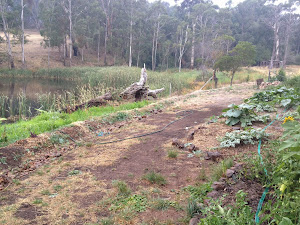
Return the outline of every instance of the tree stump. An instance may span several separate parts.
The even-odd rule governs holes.
[[[147,99],[149,95],[150,96],[154,98],[157,98],[157,94],[162,93],[160,92],[164,91],[164,88],[153,90],[149,89],[149,87],[147,86],[145,86],[147,79],[147,75],[146,70],[144,67],[141,71],[141,76],[140,81],[132,84],[123,91],[120,96],[124,99],[133,99],[136,101],[140,101],[144,99]]]

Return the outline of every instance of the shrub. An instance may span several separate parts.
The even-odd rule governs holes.
[[[286,74],[284,70],[284,69],[281,68],[278,73],[276,77],[278,81],[284,82],[285,80],[286,82]]]

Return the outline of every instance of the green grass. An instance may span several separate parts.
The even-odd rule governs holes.
[[[153,171],[151,172],[150,172],[144,175],[142,178],[143,179],[148,181],[152,184],[165,185],[167,183],[165,178],[160,174]]]
[[[117,188],[118,192],[118,195],[125,196],[129,196],[131,192],[130,188],[127,185],[124,181],[116,180],[115,179],[112,183],[113,187]]]
[[[171,158],[177,158],[178,154],[178,151],[176,150],[171,149],[169,150],[168,151],[168,157]]]
[[[101,107],[102,108],[96,107],[89,108],[85,110],[79,110],[71,114],[55,112],[43,112],[39,115],[30,120],[26,121],[20,121],[13,124],[2,125],[0,128],[0,134],[3,134],[0,137],[0,147],[7,145],[14,142],[18,140],[24,139],[29,137],[31,132],[35,134],[39,134],[57,129],[70,124],[77,121],[82,121],[87,120],[94,117],[101,117],[106,116],[113,113],[117,113],[121,111],[134,109],[143,107],[151,103],[147,101],[143,101],[141,102],[128,103],[115,107],[111,106]],[[117,116],[117,119],[124,119],[124,114]]]
[[[212,181],[218,181],[221,177],[225,175],[227,169],[231,168],[232,167],[234,163],[232,159],[225,159],[214,168],[213,173],[211,177]]]

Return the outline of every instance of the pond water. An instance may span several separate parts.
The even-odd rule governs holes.
[[[13,77],[5,78],[1,77],[0,80],[0,117],[4,117],[19,116],[21,114],[26,117],[35,115],[35,108],[41,108],[41,103],[37,100],[43,95],[52,95],[55,93],[60,94],[66,91],[70,91],[75,89],[82,84],[76,81],[63,80],[57,79],[33,78],[19,78]]]

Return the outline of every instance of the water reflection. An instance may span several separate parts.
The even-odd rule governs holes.
[[[1,78],[0,83],[0,117],[9,117],[18,115],[23,114],[27,117],[29,116],[33,116],[35,110],[32,109],[36,108],[40,108],[42,104],[39,104],[38,99],[44,94],[52,94],[57,93],[59,94],[65,91],[70,91],[81,85],[78,81],[69,81],[57,79],[31,78],[22,78],[10,77],[8,78]]]

